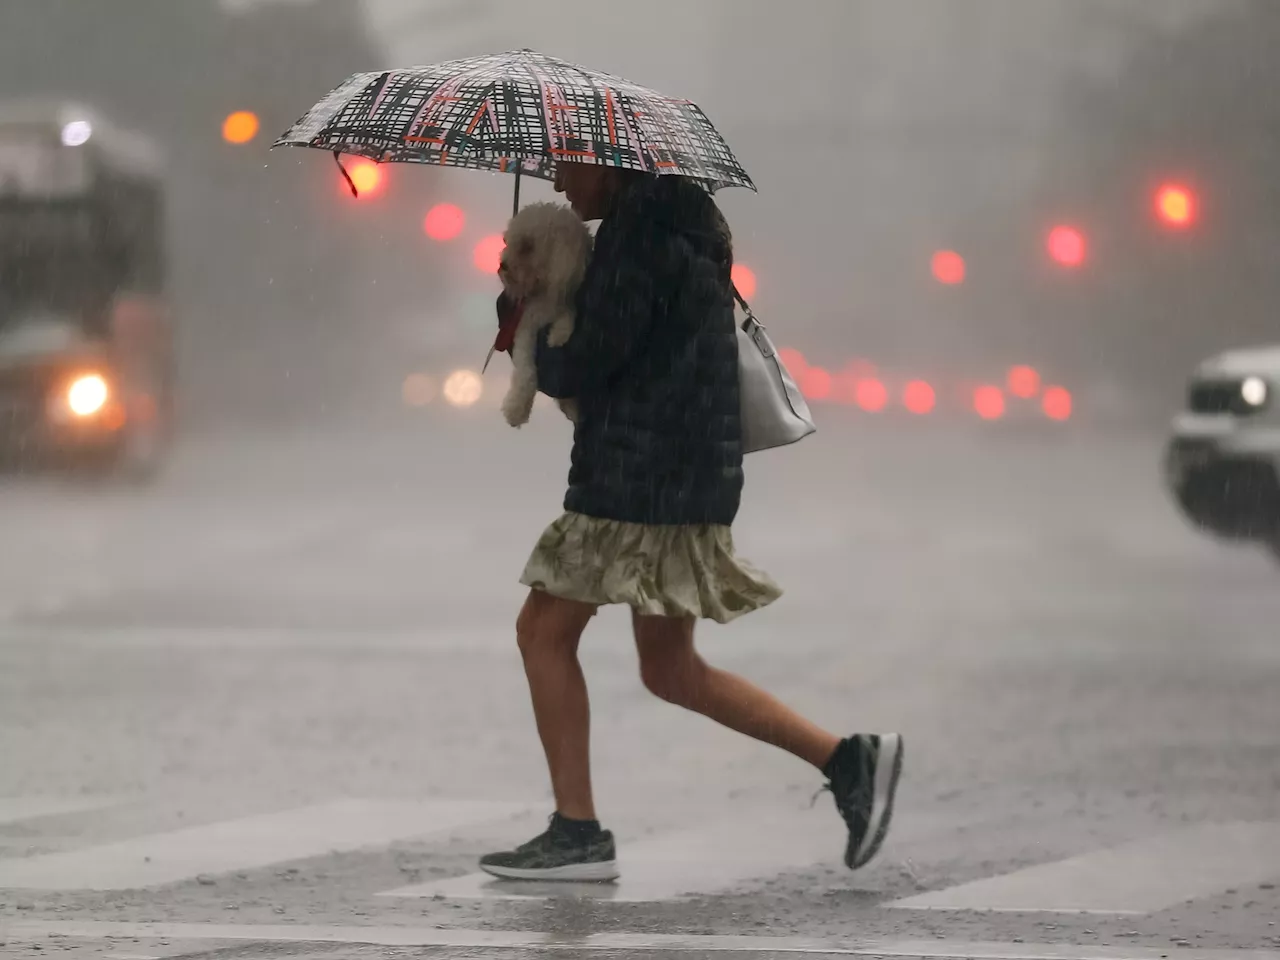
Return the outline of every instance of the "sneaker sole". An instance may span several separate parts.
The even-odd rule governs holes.
[[[904,741],[900,734],[884,734],[880,740],[880,750],[877,760],[871,816],[860,849],[847,847],[845,861],[849,869],[858,869],[870,862],[878,853],[888,832],[892,816],[895,796],[903,765]]]
[[[531,881],[584,882],[606,882],[618,879],[620,875],[616,860],[611,860],[539,869],[529,869],[480,864],[480,869],[493,876],[504,879]]]

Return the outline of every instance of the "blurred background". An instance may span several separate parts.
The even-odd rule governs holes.
[[[1271,84],[1280,10],[1266,0],[946,0],[770,3],[764,0],[649,1],[642,15],[607,12],[585,0],[525,4],[499,1],[297,0],[290,2],[3,0],[0,87],[7,96],[67,96],[157,140],[165,150],[170,273],[178,338],[180,405],[188,421],[324,418],[434,397],[452,369],[479,367],[492,327],[492,246],[509,210],[509,179],[400,166],[378,170],[362,198],[351,198],[329,156],[267,149],[272,139],[348,73],[527,45],[697,100],[725,134],[761,190],[719,194],[735,231],[740,275],[816,402],[856,410],[900,407],[906,382],[923,380],[912,406],[971,412],[981,386],[1000,388],[1008,405],[1042,403],[1050,386],[1054,418],[1161,418],[1178,402],[1188,368],[1207,352],[1273,337],[1280,223],[1273,214],[1277,152]],[[1000,410],[989,390],[984,410]]]
[[[946,956],[1005,956],[1164,955],[1174,945],[1275,951],[1280,902],[1280,591],[1280,349],[1220,353],[1280,341],[1280,56],[1278,0],[443,0],[0,0],[0,923],[9,945],[83,935],[90,921],[179,921],[209,937],[209,923],[406,925],[457,946],[456,928],[557,930],[569,952],[591,931],[974,939]],[[913,745],[887,854],[849,881],[836,817],[805,764],[657,701],[640,684],[625,609],[602,610],[581,650],[591,685],[596,794],[636,882],[587,905],[482,888],[475,857],[529,836],[552,806],[514,634],[522,565],[564,496],[571,427],[549,402],[518,432],[499,416],[508,360],[479,372],[494,335],[495,272],[514,183],[505,175],[347,160],[357,197],[325,152],[268,147],[349,74],[526,46],[697,101],[760,187],[717,194],[736,236],[736,275],[811,400],[819,432],[795,447],[751,455],[735,542],[786,589],[782,601],[726,628],[699,626],[699,648],[834,730],[900,730]],[[45,433],[107,472],[44,471],[21,455]],[[167,939],[75,956],[196,956]],[[960,911],[922,916],[894,904],[929,891]],[[1087,944],[1095,952],[1020,952],[1042,940]],[[551,198],[549,184],[524,182],[522,200]],[[253,956],[301,956],[287,944]]]

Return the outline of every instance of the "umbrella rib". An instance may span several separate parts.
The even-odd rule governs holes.
[[[519,52],[519,60],[531,79],[534,87],[542,103],[543,121],[543,133],[547,137],[546,148],[548,152],[553,152],[552,137],[550,127],[550,117],[547,108],[547,94],[541,73],[533,64],[532,51],[526,49]],[[519,159],[517,163],[517,169],[523,168],[523,159]],[[553,156],[552,163],[556,161]]]

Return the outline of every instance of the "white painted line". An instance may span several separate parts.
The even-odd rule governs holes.
[[[1235,823],[1203,825],[1140,841],[896,901],[887,906],[906,909],[1142,915],[1161,911],[1185,902],[1225,892],[1231,888],[1276,878],[1280,873],[1280,823]]]
[[[0,823],[8,823],[70,813],[75,813],[100,809],[114,805],[117,801],[106,798],[15,797],[17,798],[0,798]]]
[[[399,888],[378,894],[386,897],[520,900],[568,897],[627,902],[656,902],[723,891],[756,879],[771,879],[784,872],[806,868],[818,863],[839,861],[845,840],[844,827],[835,816],[798,817],[784,828],[762,829],[760,817],[709,825],[618,845],[621,878],[613,883],[532,883],[525,881],[499,881],[483,872]]]
[[[97,922],[16,922],[4,930],[12,942],[27,942],[50,936],[81,939],[193,940],[249,941],[259,943],[331,943],[380,946],[579,951],[652,950],[670,952],[710,952],[785,953],[955,960],[1161,960],[1171,955],[1169,948],[1103,947],[1063,944],[1027,944],[945,941],[830,940],[787,937],[613,933],[566,936],[547,933],[411,927]],[[1280,951],[1178,948],[1176,960],[1280,960]]]
[[[218,874],[379,845],[513,816],[527,809],[520,805],[474,801],[387,802],[352,799],[265,815],[229,820],[162,834],[155,834],[100,846],[19,859],[0,860],[0,888],[61,890],[76,889],[107,890],[134,889],[190,879],[202,874]]]
[[[655,902],[720,893],[755,881],[772,880],[782,873],[840,862],[844,849],[846,830],[833,810],[789,812],[785,819],[777,808],[735,811],[735,818],[695,826],[682,832],[619,842],[620,879],[614,883],[545,883],[499,880],[481,872],[389,890],[377,895],[389,897],[503,900],[590,899],[617,902]],[[942,833],[951,834],[959,824],[954,816],[899,811],[885,851]]]

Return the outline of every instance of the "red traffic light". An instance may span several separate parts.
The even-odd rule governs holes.
[[[830,372],[820,367],[807,366],[799,373],[798,384],[803,396],[808,399],[822,401],[830,398],[833,386],[833,379]]]
[[[1086,242],[1083,233],[1075,227],[1061,225],[1053,228],[1048,235],[1047,242],[1048,253],[1054,261],[1063,266],[1070,267],[1080,266],[1086,258]]]
[[[932,386],[925,381],[917,380],[906,384],[903,393],[903,403],[906,409],[913,414],[920,415],[928,414],[934,409],[936,402],[936,394]]]
[[[1041,379],[1039,374],[1034,368],[1027,366],[1015,366],[1008,371],[1007,384],[1010,393],[1021,399],[1030,399],[1040,391]]]
[[[757,289],[757,278],[753,271],[744,265],[734,263],[731,272],[731,278],[742,297],[749,300],[754,297]]]
[[[434,240],[443,241],[454,239],[461,233],[465,226],[465,214],[460,208],[452,204],[442,203],[434,206],[429,210],[424,219],[423,228],[427,236]]]
[[[881,380],[873,378],[868,378],[859,381],[855,388],[854,400],[857,405],[866,412],[877,413],[885,409],[888,403],[889,398],[887,389]]]
[[[1063,387],[1051,386],[1045,390],[1042,400],[1042,410],[1048,418],[1056,421],[1063,422],[1070,419],[1073,411],[1073,401],[1071,393]]]
[[[494,274],[498,272],[505,243],[504,238],[500,235],[491,235],[483,238],[475,246],[473,252],[473,262],[477,269],[483,272]]]
[[[998,387],[990,385],[977,387],[973,395],[973,404],[975,412],[984,420],[997,420],[1004,416],[1006,408],[1006,404],[1003,391]]]
[[[964,282],[966,275],[966,264],[964,259],[959,253],[949,250],[942,250],[934,254],[931,263],[932,274],[938,282],[947,285],[958,285]]]
[[[1172,183],[1161,186],[1157,191],[1155,201],[1156,212],[1161,221],[1168,226],[1181,229],[1190,226],[1196,218],[1197,206],[1195,195],[1190,189],[1182,185]]]

